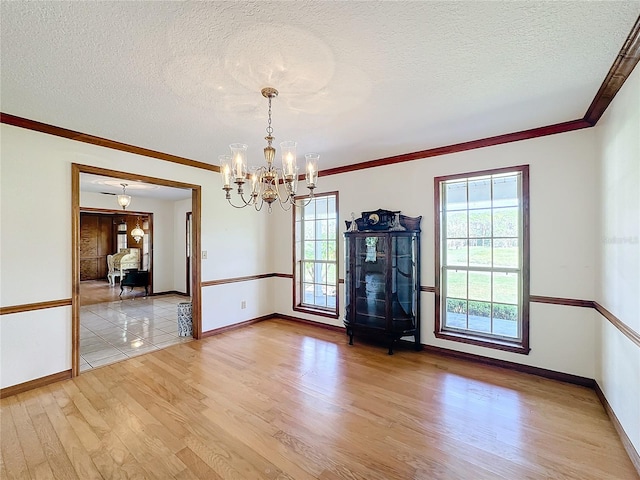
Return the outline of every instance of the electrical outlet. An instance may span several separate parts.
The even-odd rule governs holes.
[[[246,309],[246,300],[242,300],[241,303],[241,309]]]
[[[208,258],[207,253],[206,249],[205,251],[204,249],[202,252],[202,259],[205,260]]]

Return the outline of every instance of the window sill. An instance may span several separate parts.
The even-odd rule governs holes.
[[[442,331],[438,332],[434,332],[436,337],[437,338],[469,344],[494,349],[521,354],[528,355],[530,351],[528,344],[517,342],[512,342],[468,334],[456,332]]]
[[[293,307],[293,311],[299,312],[336,319],[340,317],[337,311],[312,307],[303,305],[298,305]]]

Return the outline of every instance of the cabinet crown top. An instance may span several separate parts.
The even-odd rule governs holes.
[[[357,232],[396,232],[405,231],[413,233],[420,232],[420,224],[422,216],[414,217],[409,217],[401,214],[400,211],[394,211],[383,209],[379,209],[374,211],[366,211],[361,213],[361,217],[356,219],[354,213],[351,214],[352,220],[345,222],[347,230],[345,234]]]

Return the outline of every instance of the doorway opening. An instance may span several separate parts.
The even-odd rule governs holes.
[[[138,296],[153,295],[153,264],[152,260],[153,230],[153,212],[140,212],[98,208],[85,206],[86,203],[91,203],[91,198],[87,199],[89,192],[82,192],[80,214],[80,305],[84,306]],[[144,288],[124,288],[122,281],[129,270],[137,270],[148,273]]]
[[[78,164],[72,164],[72,203],[73,209],[72,252],[73,265],[72,320],[72,374],[76,376],[87,367],[86,355],[81,355],[81,332],[87,336],[82,343],[86,353],[88,343],[102,341],[108,341],[118,354],[149,351],[158,348],[153,342],[159,345],[168,344],[177,336],[177,303],[191,301],[193,339],[201,338],[200,220],[201,186]],[[99,305],[95,311],[87,312],[87,307],[83,307],[88,285],[93,282],[118,300]],[[115,193],[100,190],[100,185],[118,185],[125,181],[133,200],[131,205],[135,210],[117,210],[110,208],[116,201]],[[176,214],[180,209],[191,214],[190,231],[182,235],[174,235],[174,225],[184,226],[184,214]],[[174,274],[174,265],[185,265],[185,249],[181,243],[188,243],[189,278]],[[162,339],[162,335],[171,336],[160,329],[174,333],[172,338]],[[103,314],[104,325],[98,325],[98,317]],[[155,322],[147,315],[162,315]],[[145,316],[139,319],[127,310]],[[101,333],[90,330],[98,327],[105,330]],[[106,331],[112,327],[116,328],[117,333]],[[87,232],[96,231],[88,237]]]

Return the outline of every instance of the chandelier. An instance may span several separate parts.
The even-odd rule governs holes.
[[[266,130],[267,145],[264,149],[265,165],[247,170],[247,144],[235,143],[230,145],[231,155],[219,155],[220,169],[225,197],[234,208],[243,208],[251,205],[259,212],[266,202],[270,213],[273,204],[276,200],[284,210],[288,210],[295,204],[295,197],[298,185],[298,168],[296,158],[296,142],[288,141],[280,143],[282,158],[282,169],[273,166],[276,151],[272,144],[274,138],[272,125],[272,99],[278,96],[278,91],[270,86],[260,90],[263,96],[268,99],[268,124]],[[316,187],[318,172],[317,165],[319,154],[309,153],[305,155],[306,161],[306,186],[309,191],[309,203],[313,197],[313,191]],[[237,195],[241,202],[238,206],[231,201],[232,182],[237,186]],[[248,190],[245,194],[244,186],[247,181],[247,173],[249,182]]]
[[[127,184],[123,183],[122,182],[123,192],[123,193],[117,196],[117,201],[118,203],[122,208],[124,211],[128,205],[129,207],[131,200],[131,196],[126,194],[126,190]]]
[[[139,216],[136,222],[136,226],[131,232],[131,236],[135,239],[136,243],[139,243],[142,238],[143,238],[145,234],[143,229],[140,226],[140,220]]]

